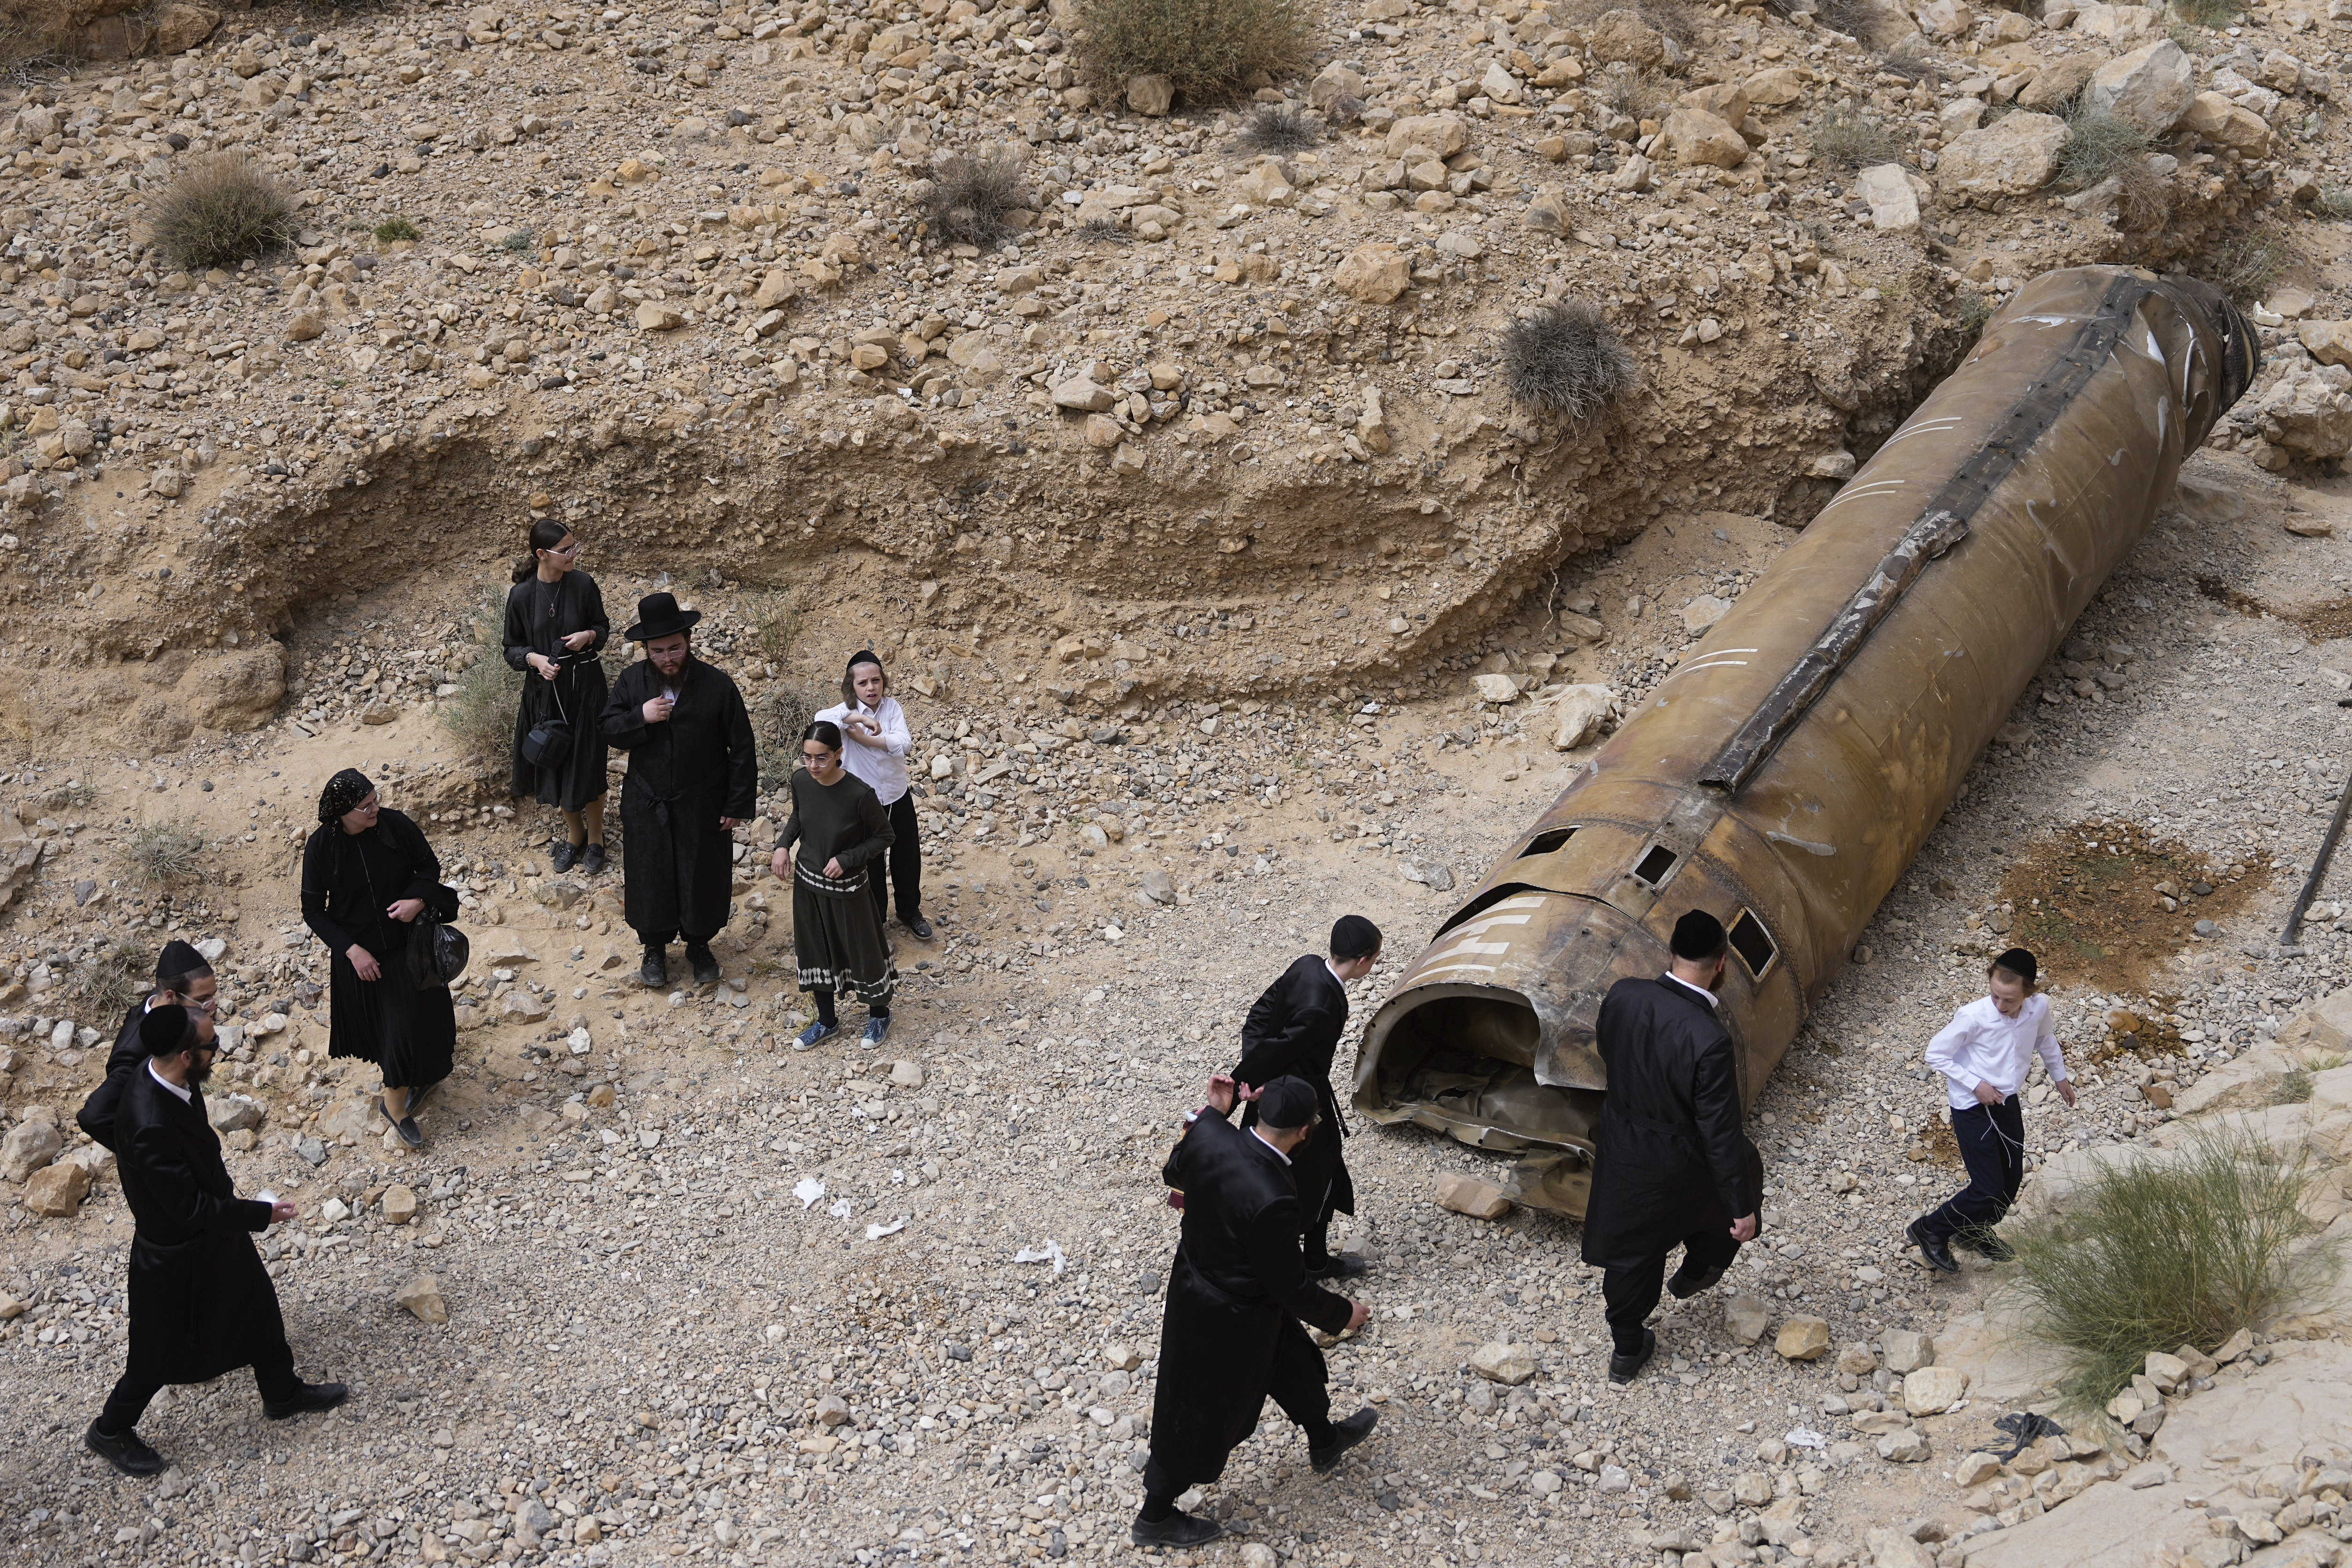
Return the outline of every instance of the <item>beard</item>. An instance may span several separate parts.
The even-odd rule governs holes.
[[[213,1063],[193,1059],[186,1076],[186,1086],[193,1091],[201,1089],[212,1074]]]

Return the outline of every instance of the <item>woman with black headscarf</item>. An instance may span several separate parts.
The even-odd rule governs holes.
[[[503,639],[505,662],[528,674],[516,722],[510,793],[559,808],[566,831],[551,846],[552,867],[560,874],[576,863],[588,875],[603,871],[605,862],[603,823],[608,748],[600,719],[609,694],[599,654],[612,630],[596,581],[575,566],[580,542],[560,521],[542,517],[528,532],[529,552],[516,563],[506,607]],[[560,760],[544,766],[525,756],[525,741],[536,727],[553,719],[567,727],[570,737]]]
[[[331,956],[330,1055],[374,1061],[381,1066],[384,1089],[380,1113],[411,1149],[424,1143],[412,1112],[423,1094],[447,1076],[453,1065],[456,1027],[453,1001],[446,986],[418,986],[406,958],[415,920],[430,907],[443,920],[455,917],[456,897],[440,883],[440,865],[421,831],[404,813],[381,806],[374,785],[354,768],[335,773],[321,794],[318,827],[305,844],[300,904],[306,925],[329,946]]]

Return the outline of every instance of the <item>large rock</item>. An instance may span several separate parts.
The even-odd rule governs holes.
[[[1384,157],[1391,160],[1402,159],[1416,162],[1431,158],[1444,160],[1466,150],[1470,138],[1468,123],[1456,114],[1444,113],[1435,115],[1406,117],[1393,122],[1384,143]]]
[[[1486,1220],[1502,1218],[1515,1207],[1499,1186],[1465,1175],[1453,1174],[1441,1177],[1437,1185],[1436,1198],[1441,1207],[1473,1218]]]
[[[1759,1340],[1769,1324],[1769,1312],[1761,1299],[1749,1294],[1735,1293],[1725,1298],[1723,1305],[1725,1331],[1729,1336],[1742,1344],[1754,1344]]]
[[[91,1176],[88,1167],[77,1161],[62,1160],[34,1172],[26,1182],[22,1201],[28,1210],[46,1217],[61,1218],[73,1216],[90,1188]]]
[[[1642,68],[1654,68],[1664,61],[1667,43],[1659,30],[1646,23],[1635,10],[1613,9],[1600,16],[1589,33],[1588,47],[1593,59],[1605,63],[1622,63]]]
[[[2316,462],[2342,456],[2352,450],[2352,368],[2340,364],[2284,365],[2276,380],[2260,394],[2252,411],[2254,423],[2264,438],[2294,457]]]
[[[2234,150],[2248,158],[2261,158],[2268,152],[2271,137],[2270,126],[2259,116],[2213,91],[2197,93],[2181,121],[2209,141]]]
[[[1362,99],[1366,85],[1366,78],[1346,66],[1336,61],[1325,67],[1308,84],[1307,99],[1309,107],[1318,112],[1326,111],[1343,98]]]
[[[1392,303],[1411,284],[1411,261],[1391,244],[1375,243],[1357,247],[1341,263],[1333,277],[1334,287],[1348,297],[1363,302],[1382,305]]]
[[[1671,110],[1662,130],[1661,139],[1678,164],[1685,166],[1715,166],[1729,170],[1746,160],[1749,147],[1732,122],[1685,104],[1678,104]]]
[[[406,1281],[394,1294],[395,1303],[408,1311],[421,1321],[430,1324],[446,1323],[449,1314],[436,1278],[429,1273],[418,1273]]]
[[[222,13],[208,7],[187,4],[166,4],[154,14],[154,31],[151,47],[154,54],[163,55],[182,53],[204,42],[219,26]]]
[[[2070,133],[2064,121],[2055,116],[2015,111],[1983,128],[1962,134],[1940,153],[1937,171],[1941,189],[1953,197],[1981,200],[2028,194],[2043,187],[2053,177]]]
[[[1481,1377],[1507,1385],[1517,1385],[1529,1381],[1535,1375],[1536,1364],[1532,1353],[1521,1343],[1489,1343],[1479,1347],[1471,1356],[1469,1363],[1472,1371]]]
[[[1811,1315],[1799,1315],[1790,1319],[1782,1324],[1775,1338],[1774,1350],[1785,1359],[1809,1361],[1816,1359],[1825,1353],[1831,1343],[1829,1328],[1824,1319]]]
[[[1881,1343],[1886,1367],[1896,1375],[1906,1375],[1920,1368],[1933,1364],[1936,1359],[1934,1340],[1923,1333],[1908,1330],[1890,1330],[1881,1335]]]
[[[1966,1374],[1956,1368],[1940,1366],[1924,1366],[1906,1375],[1903,1384],[1905,1410],[1912,1416],[1918,1416],[1940,1414],[1949,1409],[1963,1397],[1969,1382]]]
[[[1874,226],[1883,232],[1914,232],[1920,226],[1921,215],[1916,194],[1905,170],[1898,164],[1888,163],[1864,168],[1857,175],[1855,188],[1857,197],[1869,204]]]
[[[1172,105],[1174,91],[1171,78],[1161,74],[1146,74],[1129,78],[1126,84],[1125,94],[1128,106],[1137,113],[1148,117],[1160,117],[1167,114]]]
[[[2095,57],[2070,56],[2041,65],[2031,80],[2018,92],[2015,101],[2019,108],[2029,110],[2059,110],[2081,92],[2101,62]]]
[[[224,1133],[257,1128],[264,1121],[264,1109],[259,1103],[247,1096],[232,1093],[208,1099],[206,1103],[207,1113],[211,1124],[216,1132]]]
[[[46,1121],[26,1121],[14,1127],[0,1143],[0,1179],[21,1183],[37,1170],[50,1164],[63,1149],[64,1140],[58,1128]]]
[[[2168,38],[2110,60],[2095,71],[2084,94],[2084,101],[2093,109],[2104,110],[2137,126],[2153,138],[2168,134],[2188,111],[2196,96],[2194,62]]]
[[[1553,716],[1552,744],[1557,750],[1570,750],[1597,739],[1615,708],[1615,695],[1609,686],[1596,684],[1578,684],[1568,686],[1548,701]]]
[[[1973,27],[1975,17],[1969,7],[1960,0],[1926,0],[1915,13],[1920,29],[1934,38],[1949,40],[1968,33]]]

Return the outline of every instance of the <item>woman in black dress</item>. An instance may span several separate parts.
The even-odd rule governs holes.
[[[612,631],[597,583],[574,566],[580,543],[560,521],[544,517],[532,525],[528,536],[530,551],[513,569],[504,627],[505,657],[510,667],[529,674],[516,722],[511,795],[530,795],[562,810],[566,832],[552,845],[552,866],[559,874],[577,863],[586,874],[599,873],[605,864],[603,822],[608,747],[599,721],[608,691],[599,655]],[[534,727],[551,717],[569,724],[570,749],[557,766],[542,768],[526,759],[522,743]]]
[[[889,1006],[898,977],[866,880],[894,839],[888,812],[871,788],[842,768],[843,736],[835,724],[821,721],[808,725],[801,742],[804,768],[791,774],[788,787],[793,807],[772,855],[772,872],[793,882],[793,935],[799,988],[813,993],[818,1019],[795,1040],[795,1049],[807,1049],[837,1030],[835,993],[846,988],[866,1005],[870,1016],[862,1039],[868,1047],[881,1042],[889,1028]]]
[[[329,947],[331,956],[330,1056],[372,1060],[381,1066],[384,1088],[380,1112],[411,1149],[424,1142],[412,1112],[422,1095],[447,1076],[453,1065],[456,1025],[452,998],[446,987],[415,985],[406,956],[414,921],[430,906],[446,920],[456,915],[455,896],[441,885],[439,862],[418,827],[403,812],[381,807],[374,786],[356,769],[336,773],[321,793],[319,826],[305,842],[300,900],[304,922]]]

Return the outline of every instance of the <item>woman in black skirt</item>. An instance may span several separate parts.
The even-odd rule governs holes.
[[[796,1038],[795,1049],[807,1049],[836,1031],[835,992],[845,988],[866,1005],[870,1015],[862,1038],[868,1047],[883,1040],[889,1025],[889,1006],[898,977],[866,879],[894,839],[888,812],[869,786],[845,771],[841,759],[844,738],[836,725],[820,721],[807,727],[801,740],[804,768],[790,775],[792,809],[772,855],[772,872],[793,881],[793,933],[799,988],[813,993],[818,1019]]]
[[[319,826],[305,843],[300,900],[304,922],[329,947],[331,956],[330,1056],[371,1060],[380,1064],[384,1086],[380,1112],[411,1149],[424,1143],[413,1113],[418,1099],[448,1075],[453,1064],[456,1027],[452,997],[445,986],[416,986],[406,956],[414,921],[430,906],[446,920],[456,915],[455,897],[440,884],[440,864],[418,827],[403,812],[381,807],[373,784],[353,768],[334,774],[321,795]]]
[[[529,531],[530,552],[516,563],[506,609],[503,643],[508,664],[529,674],[516,722],[511,795],[529,795],[561,810],[566,830],[551,849],[552,868],[560,874],[576,863],[589,875],[601,872],[605,862],[603,824],[607,746],[599,720],[608,692],[599,655],[612,631],[598,586],[590,575],[573,568],[580,543],[560,521],[543,517]],[[570,727],[570,748],[558,765],[543,768],[526,759],[522,744],[534,727],[547,718],[561,719]]]

